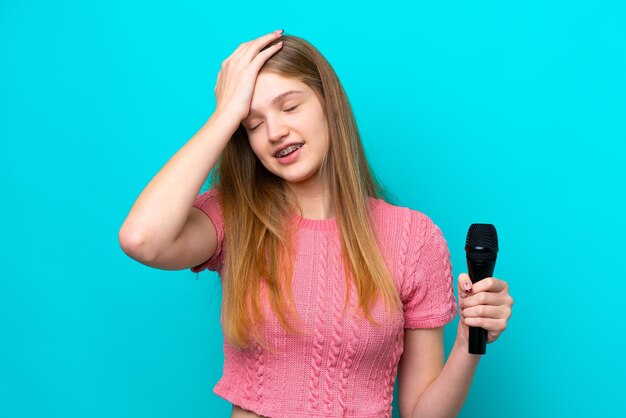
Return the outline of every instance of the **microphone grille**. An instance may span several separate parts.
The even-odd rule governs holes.
[[[465,249],[469,258],[476,261],[495,261],[498,250],[498,241],[497,232],[495,226],[491,224],[472,224],[468,230]]]

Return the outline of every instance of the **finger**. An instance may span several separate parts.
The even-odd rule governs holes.
[[[463,316],[467,318],[468,317],[478,317],[499,319],[502,318],[506,319],[510,317],[510,311],[507,307],[503,306],[481,305],[471,307],[462,309]]]
[[[241,43],[229,57],[224,61],[232,60],[237,62],[242,59],[251,46],[255,43],[260,43],[264,45],[270,41],[279,38],[282,34],[282,30],[277,30],[279,31],[274,31],[257,38],[250,41]],[[248,62],[252,59],[250,58]]]
[[[486,305],[497,306],[507,305],[507,298],[500,293],[488,292],[482,292],[475,294],[466,296],[460,300],[461,307],[466,308],[474,306],[482,305]]]
[[[257,73],[267,60],[271,56],[283,47],[283,42],[281,41],[269,46],[267,49],[265,49],[256,55],[250,65],[252,69],[253,67]]]
[[[469,326],[475,327],[479,327],[489,331],[505,331],[507,324],[507,320],[503,319],[485,318],[471,317],[464,318],[464,323]]]
[[[247,62],[251,62],[259,53],[265,46],[278,39],[282,36],[283,30],[279,30],[265,35],[247,43],[246,48],[242,53],[242,58]]]
[[[240,55],[241,53],[245,48],[247,44],[247,42],[242,42],[235,50],[231,55],[231,57],[234,57]]]
[[[498,279],[494,277],[487,277],[473,284],[472,291],[474,293],[482,292],[486,291],[491,292],[499,292],[508,287],[505,281]]]
[[[225,61],[236,61],[240,60],[243,53],[246,49],[249,43],[250,42],[242,42]]]
[[[471,292],[472,288],[472,283],[470,277],[467,273],[461,273],[458,278],[458,293],[464,297],[463,293],[467,293]]]

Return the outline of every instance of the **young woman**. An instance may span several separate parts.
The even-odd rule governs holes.
[[[213,392],[233,403],[233,416],[303,417],[308,416],[391,417],[394,381],[398,375],[400,417],[452,417],[458,414],[467,396],[480,356],[468,354],[468,326],[487,328],[489,344],[496,340],[506,327],[513,302],[505,281],[490,277],[473,285],[465,272],[458,277],[460,315],[456,339],[448,360],[444,362],[443,326],[455,318],[457,311],[448,248],[439,228],[424,213],[389,203],[371,173],[347,97],[332,67],[312,45],[300,38],[277,31],[242,44],[222,63],[215,88],[216,110],[205,125],[167,162],[136,200],[118,235],[123,249],[130,257],[155,268],[174,270],[189,268],[195,272],[207,269],[219,272],[223,290],[221,322],[224,335],[224,373]],[[198,196],[206,178],[213,172],[212,188]]]

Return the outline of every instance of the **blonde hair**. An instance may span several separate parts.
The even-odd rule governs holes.
[[[289,323],[288,316],[300,320],[294,306],[291,288],[296,250],[295,231],[286,219],[298,210],[294,197],[282,179],[269,171],[262,165],[251,148],[245,128],[240,124],[223,151],[212,173],[212,184],[217,191],[224,216],[225,230],[224,246],[225,258],[221,278],[223,293],[221,312],[223,333],[234,347],[249,348],[251,336],[266,349],[270,349],[259,331],[258,326],[266,322],[259,305],[260,284],[264,280],[271,306],[284,328],[299,335],[303,332]],[[354,281],[361,313],[371,322],[377,324],[370,312],[377,299],[381,294],[389,313],[401,313],[402,305],[397,289],[376,242],[372,221],[368,208],[368,197],[387,199],[387,194],[372,176],[348,98],[334,70],[316,48],[301,38],[291,35],[283,35],[280,41],[284,41],[283,47],[268,60],[261,69],[303,82],[315,92],[324,110],[327,122],[329,149],[318,172],[318,179],[327,185],[335,212],[340,238],[347,291],[344,306],[344,313],[349,301],[350,283]]]

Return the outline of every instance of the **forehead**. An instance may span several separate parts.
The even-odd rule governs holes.
[[[260,113],[274,105],[273,100],[278,96],[289,91],[298,91],[303,93],[294,93],[283,97],[283,101],[289,98],[304,97],[309,96],[312,91],[307,85],[297,79],[285,77],[281,75],[271,72],[261,71],[257,77],[252,97],[251,104],[250,115]]]

